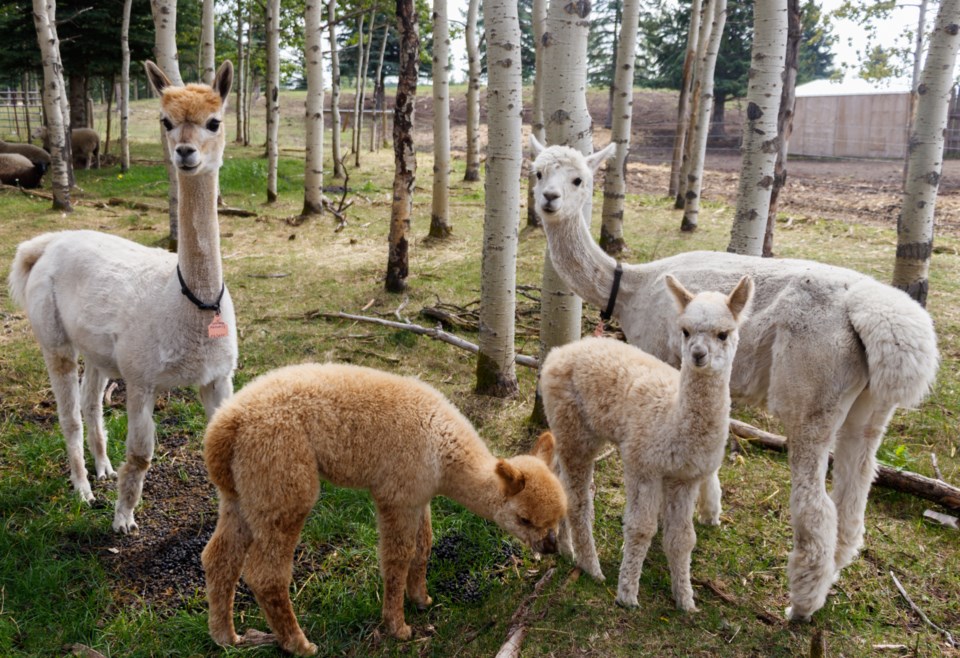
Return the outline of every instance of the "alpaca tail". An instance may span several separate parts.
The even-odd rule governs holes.
[[[26,304],[26,289],[30,274],[34,266],[43,255],[49,243],[57,237],[56,233],[46,233],[24,242],[19,245],[16,252],[8,279],[8,285],[11,298],[18,307],[25,308]]]
[[[872,394],[887,404],[909,407],[917,405],[929,392],[935,380],[939,362],[937,343],[932,321],[928,313],[904,292],[867,279],[852,286],[846,296],[847,314],[865,348],[869,373],[869,387]]]
[[[207,427],[204,439],[204,458],[209,477],[218,489],[222,496],[236,497],[237,493],[233,476],[232,466],[236,433],[241,425],[227,404],[216,412]]]

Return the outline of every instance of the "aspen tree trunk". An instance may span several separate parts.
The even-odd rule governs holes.
[[[792,133],[796,96],[795,92],[798,69],[799,46],[802,35],[800,0],[788,0],[788,30],[783,88],[778,116],[778,144],[773,183],[762,251],[762,257],[773,257],[773,245],[776,217],[780,193],[786,183],[788,173],[786,165],[787,161],[789,140]]]
[[[535,68],[532,107],[531,126],[531,134],[542,144],[546,143],[543,109],[543,46],[542,42],[546,20],[546,0],[533,0],[531,17],[535,47]],[[527,227],[538,228],[542,226],[541,220],[536,211],[536,205],[534,191],[536,179],[531,166],[528,176],[527,195]]]
[[[592,124],[586,101],[586,79],[587,47],[591,7],[589,3],[569,3],[564,0],[550,0],[543,39],[545,72],[550,75],[550,83],[544,87],[544,106],[546,143],[566,145],[587,154],[592,153]],[[552,264],[550,253],[546,249],[541,292],[540,364],[552,348],[579,339],[581,335],[582,300],[571,291],[562,280]],[[542,403],[538,392],[533,416],[539,423],[543,417]],[[591,213],[588,203],[583,219],[589,226]]]
[[[946,129],[953,74],[960,44],[960,0],[941,0],[917,92],[918,99],[915,118],[909,141],[909,157],[907,178],[898,225],[898,240],[892,285],[905,291],[914,299],[925,306],[929,288],[928,275],[933,242],[935,204],[943,165],[944,135]]]
[[[430,238],[443,239],[449,237],[452,232],[449,220],[450,138],[449,67],[449,36],[447,10],[447,0],[433,0],[433,66],[432,70],[433,86],[433,152],[434,156],[431,221],[429,231]]]
[[[124,0],[121,33],[121,50],[122,56],[120,106],[120,140],[121,172],[127,172],[130,167],[129,135],[128,131],[130,92],[130,67],[129,28],[132,4],[132,0]]]
[[[370,136],[370,152],[379,151],[379,146],[384,137],[380,133],[385,127],[383,122],[384,102],[384,91],[383,68],[386,47],[389,34],[389,23],[385,22],[380,50],[374,83],[374,116],[371,125]]]
[[[408,239],[411,221],[416,173],[416,157],[413,139],[413,126],[416,90],[419,67],[419,34],[414,0],[396,0],[396,12],[400,46],[399,69],[393,129],[395,168],[390,230],[388,238],[389,246],[385,287],[388,292],[401,292],[407,287],[408,265]]]
[[[280,0],[267,0],[266,5],[267,63],[266,100],[267,147],[266,152],[268,163],[267,192],[267,203],[275,203],[278,197],[277,186],[279,150],[278,142],[279,130],[279,89],[280,69],[279,64]]]
[[[155,28],[155,63],[160,67],[175,86],[183,85],[180,73],[176,41],[176,0],[151,0],[152,15]],[[167,141],[160,126],[164,157],[168,176],[168,209],[170,228],[169,247],[170,251],[176,252],[178,243],[178,181],[177,174],[170,155]]]
[[[519,389],[515,369],[515,308],[516,262],[520,208],[520,181],[522,166],[522,80],[519,53],[521,48],[518,4],[510,0],[487,0],[485,7],[485,25],[488,47],[488,134],[485,195],[484,242],[482,260],[482,273],[476,389],[478,393],[504,397],[515,395]]]
[[[736,210],[727,251],[745,255],[761,256],[766,228],[778,149],[780,144],[778,136],[778,116],[784,81],[788,21],[787,0],[769,0],[754,4],[754,32],[741,151],[742,158]]]
[[[717,56],[726,18],[726,8],[727,0],[713,0],[713,4],[709,30],[709,36],[705,43],[704,55],[698,66],[697,112],[693,120],[693,133],[690,142],[690,155],[687,169],[685,173],[686,189],[683,196],[684,206],[684,214],[681,226],[681,231],[693,231],[697,228],[702,180],[713,100],[714,73]],[[708,18],[704,16],[705,23]]]
[[[701,0],[692,0],[685,56],[683,66],[680,92],[678,101],[677,122],[672,154],[668,196],[675,197],[679,194],[682,157],[684,152],[685,140],[690,121],[691,99],[694,81],[694,72],[696,67],[698,43],[702,15]]]
[[[480,106],[479,102],[481,67],[480,54],[477,36],[477,28],[480,0],[469,0],[466,29],[465,33],[468,63],[467,112],[467,125],[466,166],[464,181],[469,182],[480,181],[480,160],[479,140],[480,126]]]
[[[674,208],[681,209],[685,208],[687,189],[690,182],[689,178],[697,146],[696,133],[697,124],[696,120],[700,115],[703,65],[710,42],[710,38],[714,25],[713,18],[717,0],[701,0],[701,7],[697,45],[696,58],[693,67],[689,109],[685,135],[683,141],[683,154],[681,158],[680,174]]]
[[[304,205],[300,216],[304,217],[322,214],[323,186],[323,103],[324,99],[322,49],[322,21],[323,11],[322,0],[306,0],[304,16],[306,72],[307,78],[307,96],[305,104],[306,147],[304,184]]]
[[[201,64],[201,82],[212,86],[215,74],[215,23],[214,0],[203,0],[202,6],[201,29],[201,50],[200,54]]]
[[[600,245],[609,255],[619,256],[626,246],[623,234],[624,201],[626,188],[625,174],[631,136],[634,67],[640,8],[638,0],[624,0],[622,26],[617,48],[615,74],[612,87],[613,97],[613,117],[611,139],[617,146],[613,160],[608,163],[605,174]]]
[[[362,113],[362,94],[361,89],[364,78],[363,68],[364,60],[364,17],[361,13],[357,19],[357,53],[356,74],[353,119],[353,129],[351,135],[351,149],[354,153],[355,163],[355,167],[359,167],[359,157],[356,152]]]
[[[915,32],[911,82],[910,103],[906,124],[904,127],[905,141],[909,145],[910,132],[914,121],[918,98],[917,88],[919,84],[922,67],[922,56],[926,27],[927,0],[919,0],[919,8],[918,23]],[[910,155],[909,148],[904,156],[903,169],[903,188],[906,189],[906,184]]]
[[[242,0],[237,0],[237,10],[236,14],[237,26],[237,65],[235,73],[236,78],[235,82],[236,96],[236,132],[235,143],[243,143],[244,131],[244,113],[243,92],[246,82],[246,78],[244,68],[244,33],[243,4]]]
[[[358,111],[356,117],[354,136],[354,150],[355,166],[360,168],[360,155],[362,139],[362,132],[366,93],[366,85],[368,74],[370,57],[375,29],[375,11],[371,11],[369,26],[367,33],[367,43],[363,53],[362,62],[358,79],[358,88],[357,101]]]
[[[259,84],[257,78],[251,74],[253,19],[251,5],[248,5],[248,10],[246,28],[246,46],[244,56],[244,71],[243,75],[244,83],[244,117],[243,121],[244,133],[243,142],[244,146],[249,146],[251,142],[251,127],[252,93],[254,84]]]
[[[73,212],[70,197],[70,186],[65,137],[68,118],[64,118],[62,109],[65,86],[62,74],[62,65],[59,52],[59,42],[55,28],[56,14],[55,0],[33,0],[33,17],[42,58],[44,80],[43,89],[43,103],[47,117],[48,136],[51,155],[51,184],[53,200],[53,209],[63,212]]]
[[[331,148],[333,164],[333,179],[341,179],[345,177],[341,144],[341,120],[339,103],[341,90],[339,58],[336,36],[336,0],[329,0],[328,9],[328,25],[331,59]]]

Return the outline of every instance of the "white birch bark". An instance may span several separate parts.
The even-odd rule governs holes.
[[[928,275],[933,243],[935,205],[943,166],[944,135],[947,124],[949,103],[960,38],[960,0],[941,0],[927,55],[917,90],[917,108],[908,146],[909,152],[906,183],[898,225],[898,240],[892,284],[908,293],[912,298],[925,305],[929,287]]]
[[[681,86],[678,102],[677,121],[671,163],[671,170],[669,182],[668,195],[672,197],[679,193],[682,161],[687,130],[690,122],[691,106],[691,99],[694,83],[702,13],[701,0],[693,0],[691,4],[690,23],[688,31]]]
[[[279,56],[279,27],[280,0],[267,0],[266,5],[267,63],[266,100],[267,150],[268,169],[267,186],[267,203],[273,203],[278,199],[277,188],[279,149],[278,143],[279,131],[279,81],[280,77]]]
[[[155,45],[154,50],[155,62],[163,71],[175,86],[182,86],[176,42],[177,0],[151,0],[151,8],[155,31]],[[179,227],[178,213],[179,201],[179,185],[176,171],[171,158],[167,141],[160,126],[160,135],[168,177],[168,210],[170,229],[169,247],[172,252],[177,250]]]
[[[322,0],[306,0],[304,16],[306,73],[307,79],[307,96],[305,104],[306,149],[304,183],[304,204],[301,216],[318,215],[322,213],[323,187],[323,139],[324,135],[323,106],[324,96],[322,50],[322,21],[323,11]]]
[[[341,141],[340,92],[341,94],[339,55],[336,37],[336,0],[329,0],[328,7],[328,25],[331,60],[331,148],[333,163],[333,178],[340,179],[345,178]]]
[[[356,47],[357,51],[356,73],[353,116],[353,129],[351,135],[351,149],[354,153],[355,163],[355,167],[359,167],[359,156],[357,152],[358,139],[362,118],[362,86],[364,79],[364,75],[363,71],[364,65],[364,17],[362,13],[357,17],[357,43]]]
[[[132,0],[124,0],[121,30],[121,52],[122,56],[121,75],[121,87],[119,103],[120,107],[120,134],[121,172],[128,172],[130,165],[129,136],[128,129],[130,93],[130,61],[131,57],[129,45],[129,27],[131,15]]]
[[[692,231],[697,229],[704,163],[714,97],[713,91],[715,66],[726,18],[726,10],[727,0],[714,0],[709,30],[709,36],[705,43],[704,54],[699,64],[697,76],[699,89],[696,115],[693,119],[693,132],[690,147],[689,165],[686,174],[686,190],[684,194],[684,214],[681,226],[682,231]]]
[[[434,155],[430,237],[441,239],[449,237],[452,231],[449,222],[450,137],[449,67],[449,48],[450,44],[447,11],[447,0],[433,0],[433,51],[432,55],[433,105],[433,155]]]
[[[358,106],[359,110],[356,116],[356,127],[354,141],[355,167],[360,167],[360,155],[362,139],[362,132],[364,121],[364,111],[366,96],[366,86],[368,75],[374,32],[375,34],[375,23],[376,11],[371,11],[369,26],[367,33],[367,42],[363,54],[358,83]]]
[[[515,308],[516,262],[520,209],[520,181],[522,166],[522,82],[520,56],[521,47],[518,4],[509,0],[486,0],[485,25],[488,48],[488,134],[485,195],[484,242],[483,247],[476,392],[503,397],[514,395],[519,390],[515,369]]]
[[[535,46],[535,67],[531,116],[531,134],[542,144],[546,143],[543,109],[543,83],[544,75],[542,38],[545,30],[546,16],[546,0],[533,0],[532,5],[531,19]],[[536,209],[534,190],[536,179],[531,167],[528,175],[527,198],[527,227],[540,227],[542,224]]]
[[[464,181],[471,182],[480,180],[480,154],[479,143],[480,121],[480,107],[479,100],[481,81],[481,66],[479,46],[477,36],[477,28],[480,0],[469,0],[465,34],[468,62],[466,167]]]
[[[383,114],[384,108],[383,68],[385,57],[385,52],[390,28],[389,23],[385,22],[383,32],[377,67],[374,80],[374,89],[375,113],[371,124],[370,137],[370,151],[373,152],[379,149],[379,145],[383,139],[379,132],[384,128]]]
[[[237,32],[237,58],[235,70],[235,87],[236,99],[235,103],[236,107],[235,111],[236,117],[236,132],[235,143],[243,143],[244,129],[244,113],[243,92],[246,82],[246,77],[244,67],[244,33],[243,4],[242,0],[237,0],[236,8]]]
[[[615,75],[613,86],[613,116],[611,138],[617,145],[614,157],[607,165],[604,183],[600,245],[608,254],[618,256],[626,246],[623,235],[624,200],[626,189],[625,173],[630,144],[632,115],[634,67],[640,9],[638,0],[624,0],[622,25],[617,47]]]
[[[215,21],[214,0],[203,0],[201,20],[201,67],[200,78],[203,83],[212,85],[215,74]]]
[[[683,140],[683,152],[681,160],[680,172],[675,203],[675,209],[683,209],[685,205],[690,172],[696,149],[694,145],[695,139],[696,120],[700,112],[701,82],[702,64],[707,52],[710,41],[710,37],[714,24],[713,17],[716,4],[716,0],[702,0],[697,41],[697,48],[691,77],[689,97],[690,101],[689,115]],[[682,223],[681,230],[685,229]]]
[[[754,4],[754,36],[742,136],[742,158],[736,210],[727,251],[739,254],[761,256],[774,178],[774,170],[780,145],[778,137],[778,117],[783,87],[788,27],[787,0],[769,0]]]
[[[38,44],[41,52],[44,81],[43,88],[43,102],[47,120],[48,137],[51,156],[51,171],[50,176],[53,199],[53,209],[65,212],[71,212],[69,173],[65,140],[66,129],[69,119],[62,114],[63,98],[65,94],[65,86],[62,74],[62,65],[59,52],[59,40],[55,29],[56,13],[56,5],[54,0],[33,0],[33,18],[37,34]]]

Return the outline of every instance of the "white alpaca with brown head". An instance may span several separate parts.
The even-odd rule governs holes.
[[[19,245],[9,276],[11,296],[26,312],[45,359],[68,452],[72,484],[85,502],[94,498],[87,476],[83,447],[83,424],[99,479],[116,475],[107,454],[102,412],[103,394],[108,378],[123,378],[126,384],[128,423],[125,463],[119,468],[118,495],[113,527],[119,533],[137,530],[134,513],[154,451],[155,427],[152,415],[157,392],[175,387],[197,384],[208,418],[232,392],[232,374],[237,362],[236,321],[232,301],[223,281],[217,210],[218,178],[225,142],[221,123],[233,75],[232,63],[223,62],[212,87],[204,85],[173,86],[156,64],[146,62],[147,76],[161,96],[161,118],[178,173],[180,233],[177,254],[147,247],[113,235],[91,231],[67,231],[44,234]],[[83,357],[84,375],[79,381],[78,358]]]

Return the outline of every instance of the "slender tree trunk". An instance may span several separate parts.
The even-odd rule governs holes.
[[[778,116],[783,87],[788,26],[787,0],[770,0],[754,4],[754,36],[746,104],[746,113],[743,124],[742,163],[740,174],[737,206],[727,251],[745,255],[761,256],[766,228],[774,177],[774,170],[780,143],[778,135]]]
[[[910,132],[914,121],[918,99],[917,89],[919,84],[922,67],[922,59],[923,45],[926,29],[926,22],[927,0],[919,0],[919,8],[918,23],[915,32],[911,83],[910,104],[906,123],[904,127],[905,141],[909,145]],[[906,189],[906,185],[910,155],[909,149],[904,155],[903,170],[903,188]]]
[[[42,58],[44,80],[43,89],[43,102],[47,118],[48,136],[52,163],[50,176],[53,199],[53,209],[63,212],[72,212],[67,154],[65,147],[65,136],[69,119],[62,114],[62,98],[66,92],[59,51],[59,42],[56,31],[56,6],[54,0],[32,0],[33,17]]]
[[[717,0],[701,0],[701,7],[697,45],[696,58],[693,66],[689,113],[683,145],[683,154],[681,160],[680,174],[675,202],[675,209],[681,209],[685,208],[687,191],[690,181],[690,175],[697,147],[696,133],[697,123],[701,110],[702,74],[706,56],[711,43],[710,37],[715,23],[713,19]]]
[[[480,54],[477,36],[477,26],[480,0],[469,0],[466,30],[466,43],[468,62],[467,113],[467,127],[466,166],[464,181],[473,182],[480,180],[480,157],[479,144],[480,122],[480,106],[479,102],[481,69]]]
[[[324,99],[322,49],[322,23],[323,11],[322,0],[306,0],[304,17],[306,74],[307,78],[307,97],[305,105],[306,148],[304,184],[304,204],[301,216],[318,215],[322,213],[323,187],[323,109]]]
[[[343,156],[341,146],[341,137],[340,96],[341,88],[339,58],[336,36],[336,0],[329,0],[328,9],[328,24],[331,60],[331,147],[333,163],[333,179],[341,179],[345,177],[345,171],[343,165]]]
[[[120,117],[120,142],[121,172],[127,172],[130,167],[129,132],[130,68],[129,27],[131,15],[132,0],[124,0],[121,37],[122,64],[121,70]]]
[[[201,81],[212,86],[215,74],[215,23],[214,0],[203,0],[202,7],[201,30],[201,51],[200,55],[201,63]]]
[[[355,166],[360,168],[360,157],[362,138],[363,119],[366,97],[366,85],[368,74],[370,58],[375,30],[375,11],[371,11],[366,47],[363,52],[362,63],[359,74],[358,83],[358,112],[356,116],[354,139],[354,150]]]
[[[25,131],[26,137],[23,141],[30,143],[32,131],[31,123],[30,86],[30,74],[25,72],[21,76],[21,88],[23,93],[24,103],[24,113]]]
[[[546,0],[533,0],[531,18],[535,47],[535,68],[533,92],[531,124],[531,134],[542,144],[546,142],[543,109],[543,71],[544,67],[543,42],[546,20]],[[536,205],[534,191],[536,180],[535,175],[531,167],[528,174],[527,197],[527,227],[538,228],[542,226],[540,218],[536,211]]]
[[[385,103],[383,69],[385,54],[389,33],[389,23],[385,21],[377,67],[374,82],[374,116],[371,123],[370,140],[370,152],[379,151],[379,146],[383,138],[380,133],[384,129],[384,125],[382,121]]]
[[[522,169],[522,114],[517,110],[522,107],[522,81],[520,59],[516,56],[521,46],[518,4],[509,0],[487,0],[485,8],[485,28],[487,33],[489,70],[488,87],[488,132],[484,232],[476,389],[478,393],[504,397],[515,395],[519,389],[515,368],[515,309],[516,263],[520,209],[520,187],[518,183]]]
[[[960,0],[941,0],[939,9],[917,91],[918,99],[913,128],[910,137],[907,182],[898,223],[898,240],[892,284],[925,306],[929,288],[928,275],[934,235],[934,212],[943,163],[944,137],[947,121],[953,74],[960,45]]]
[[[610,255],[617,256],[627,247],[623,235],[624,200],[626,189],[625,172],[631,137],[634,67],[640,8],[638,0],[625,0],[623,8],[623,23],[617,49],[614,81],[611,88],[614,94],[613,107],[612,141],[618,145],[612,161],[608,163],[605,175],[600,242],[601,247]]]
[[[682,231],[694,231],[697,227],[700,203],[700,196],[711,113],[713,102],[714,73],[717,56],[726,18],[726,0],[713,0],[712,18],[703,58],[700,62],[697,75],[698,79],[697,115],[694,120],[687,171],[685,175],[686,183],[686,190],[684,194],[684,214],[681,226]]]
[[[388,238],[389,247],[385,287],[388,292],[401,292],[407,287],[408,265],[408,239],[411,221],[416,173],[416,157],[413,139],[413,126],[417,80],[419,68],[419,34],[416,13],[413,0],[396,0],[396,12],[400,45],[399,70],[393,131],[395,162],[395,171],[390,230]]]
[[[357,17],[357,52],[356,73],[353,118],[353,127],[351,135],[351,149],[354,153],[355,167],[359,167],[359,157],[356,152],[358,143],[362,109],[362,96],[361,89],[364,78],[363,72],[364,54],[364,17],[362,13]]]
[[[683,67],[677,114],[677,123],[672,153],[668,195],[675,198],[678,194],[680,185],[682,158],[684,151],[685,139],[690,122],[690,104],[694,81],[694,71],[696,67],[698,40],[702,15],[701,6],[701,0],[692,0],[690,18],[684,62]]]
[[[799,46],[802,35],[800,0],[788,0],[788,30],[786,51],[784,80],[778,117],[778,146],[767,222],[762,251],[762,257],[773,257],[773,245],[776,217],[780,193],[786,184],[787,176],[787,161],[789,140],[792,133],[794,112],[796,96],[795,92],[798,69]]]
[[[433,151],[434,155],[431,220],[429,234],[430,238],[443,239],[449,237],[452,231],[449,221],[450,138],[449,67],[449,37],[447,11],[447,0],[433,0],[433,67],[432,71],[433,85]]]
[[[267,147],[266,152],[268,163],[267,192],[267,203],[275,203],[278,198],[277,188],[279,149],[278,143],[279,131],[279,90],[280,68],[279,64],[280,0],[266,0],[267,68],[266,99]]]
[[[544,113],[546,120],[545,132],[548,144],[563,144],[587,154],[593,151],[591,119],[586,102],[586,75],[588,34],[591,20],[589,3],[570,4],[563,0],[549,0],[544,39],[544,66],[550,77],[550,83],[544,87]],[[582,300],[569,289],[554,268],[548,249],[544,259],[541,300],[540,364],[554,347],[579,339],[581,335]],[[543,409],[538,390],[533,416],[536,422],[543,422]],[[582,220],[589,225],[591,213],[588,203]]]
[[[108,155],[110,151],[112,120],[112,107],[114,95],[115,83],[115,76],[111,73],[110,80],[110,89],[111,93],[107,94],[106,101],[106,120],[104,146],[102,155]]]
[[[245,85],[244,64],[244,33],[243,4],[242,0],[237,0],[236,8],[237,32],[236,31],[237,53],[237,65],[235,73],[236,105],[236,133],[235,142],[239,144],[243,143],[244,130],[243,121],[244,121],[243,90]]]
[[[246,29],[246,46],[244,56],[244,70],[243,75],[244,87],[244,112],[243,125],[244,129],[243,146],[249,146],[251,142],[251,126],[252,96],[254,85],[259,84],[255,76],[253,76],[251,71],[253,24],[253,11],[248,4],[248,9]]]
[[[164,72],[174,85],[179,86],[183,84],[179,68],[176,40],[176,0],[150,0],[155,31],[155,62]],[[176,252],[178,241],[178,181],[177,174],[170,155],[167,141],[160,126],[160,137],[163,148],[168,177],[168,211],[170,224],[169,250]]]

